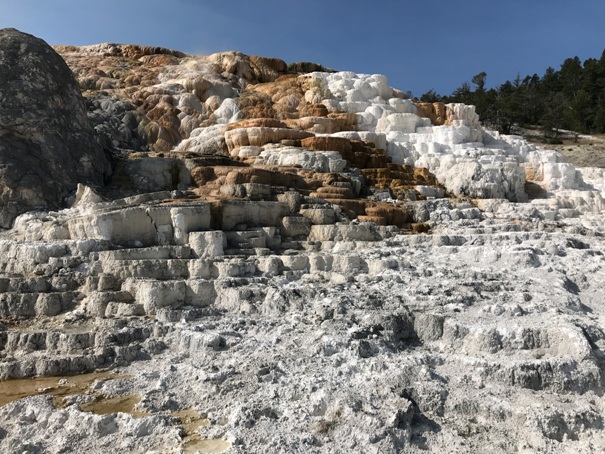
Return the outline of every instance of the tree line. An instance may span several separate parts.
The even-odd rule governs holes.
[[[471,83],[465,82],[448,96],[442,96],[431,90],[421,96],[419,101],[430,102],[458,102],[475,105],[478,113],[483,124],[506,134],[511,133],[511,128],[515,125],[541,128],[544,133],[544,138],[553,142],[558,142],[559,130],[563,129],[583,133],[605,133],[605,50],[600,59],[590,58],[582,63],[578,57],[566,58],[558,71],[549,66],[541,77],[536,74],[523,78],[518,74],[513,81],[508,81],[495,88],[486,89],[487,73],[481,72],[472,77]]]

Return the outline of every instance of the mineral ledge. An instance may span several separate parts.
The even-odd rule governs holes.
[[[281,60],[229,52],[199,57],[161,48],[114,44],[54,47],[15,30],[0,30],[1,97],[36,103],[29,107],[0,106],[0,283],[0,391],[17,399],[0,407],[0,451],[25,453],[186,452],[272,453],[561,452],[586,453],[604,451],[605,315],[604,169],[574,167],[555,152],[482,128],[473,106],[417,103],[390,86],[385,76],[332,71],[312,63],[287,64]],[[92,400],[134,396],[134,408],[101,414],[85,410]],[[106,372],[62,398],[49,392],[93,371]],[[25,397],[13,389],[30,377],[57,377]],[[199,425],[175,415],[182,411],[197,415]]]

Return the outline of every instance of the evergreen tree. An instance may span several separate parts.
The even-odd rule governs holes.
[[[561,92],[553,92],[548,94],[545,104],[545,110],[541,119],[541,123],[544,129],[544,137],[550,139],[558,139],[559,131],[563,127],[564,113],[566,104],[564,96]]]
[[[432,89],[420,96],[420,101],[425,102],[433,103],[441,101],[444,98],[438,94]]]
[[[487,126],[495,128],[504,133],[510,132],[513,125],[530,126],[542,125],[545,137],[556,139],[561,128],[586,133],[605,133],[605,49],[599,58],[587,59],[583,64],[577,56],[565,59],[558,71],[549,66],[542,77],[536,74],[522,78],[519,72],[512,81],[508,81],[495,88],[487,89],[487,73],[482,71],[471,78],[471,83],[465,82],[448,96],[441,96],[432,89],[421,96],[420,101],[474,104],[482,122]]]
[[[472,93],[470,84],[468,82],[464,82],[461,86],[454,90],[453,94],[448,98],[448,102],[460,103],[471,104],[472,99],[471,98]]]

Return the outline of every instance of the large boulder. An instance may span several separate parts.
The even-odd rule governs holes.
[[[84,101],[72,73],[62,58],[44,41],[14,29],[1,29],[0,34],[0,121],[0,228],[9,228],[17,215],[29,210],[43,208],[56,208],[65,204],[65,199],[76,189],[78,182],[92,186],[100,186],[111,169],[109,161],[99,144],[87,117]]]

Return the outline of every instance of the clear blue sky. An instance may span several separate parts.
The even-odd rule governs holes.
[[[227,50],[237,50],[247,54],[279,57],[288,62],[313,61],[335,69],[387,75],[391,85],[404,91],[411,90],[417,97],[431,88],[446,95],[479,72],[488,72],[487,85],[491,87],[512,79],[517,75],[542,75],[549,65],[557,69],[566,57],[599,58],[605,47],[605,0],[317,0],[163,0],[0,0],[0,28],[13,27],[40,37],[51,44],[83,45],[104,42],[132,43],[167,47],[190,53],[210,53]]]

